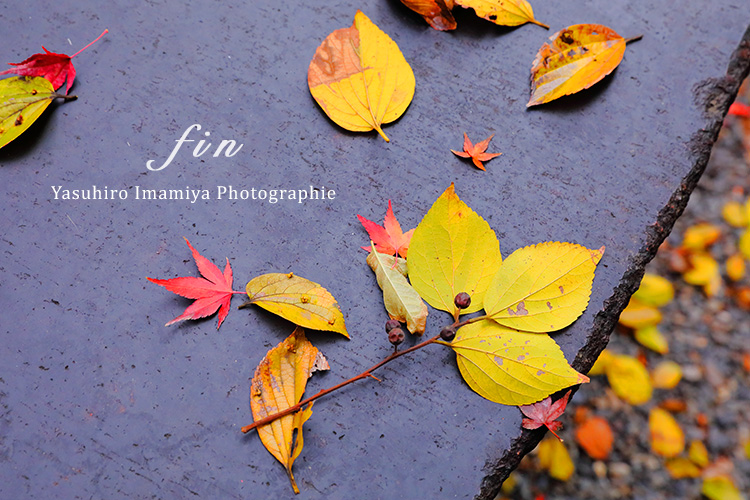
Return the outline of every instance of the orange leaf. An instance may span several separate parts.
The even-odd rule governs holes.
[[[452,152],[458,156],[465,158],[471,158],[475,166],[483,171],[486,170],[481,162],[488,161],[502,154],[503,153],[486,153],[489,143],[494,136],[494,133],[491,136],[475,145],[471,142],[466,133],[464,133],[464,140],[463,151],[461,152],[451,149]]]
[[[432,28],[442,31],[449,30],[453,30],[458,26],[451,11],[454,5],[453,0],[400,0],[403,4],[415,12],[421,15]]]
[[[606,460],[611,452],[614,438],[613,433],[609,424],[604,418],[598,417],[591,417],[578,427],[575,433],[575,438],[577,442],[592,459],[597,460]]]
[[[388,207],[384,222],[384,227],[359,215],[357,217],[368,233],[378,252],[395,256],[397,254],[404,258],[407,258],[408,249],[414,229],[412,229],[404,233],[392,210],[391,200],[389,200]],[[360,247],[369,252],[371,251],[370,246],[364,247]]]

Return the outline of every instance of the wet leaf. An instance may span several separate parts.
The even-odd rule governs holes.
[[[456,352],[459,369],[463,378],[474,391],[485,398],[498,403],[510,405],[527,405],[541,400],[553,393],[576,384],[589,382],[588,377],[577,372],[568,364],[561,350],[550,336],[521,332],[504,327],[491,321],[486,320],[470,324],[459,329],[456,337],[449,345]]]
[[[550,396],[537,403],[529,405],[524,405],[519,407],[520,411],[527,417],[522,420],[522,427],[528,429],[536,429],[542,426],[546,426],[561,442],[562,438],[555,432],[562,427],[562,423],[557,420],[564,412],[571,394],[570,389],[564,396],[553,403]]]
[[[413,97],[415,89],[414,73],[394,41],[367,18],[361,11],[357,11],[352,27],[337,30],[330,34],[317,49],[308,70],[308,85],[312,95],[331,120],[347,130],[361,132],[376,130],[385,140],[389,142],[380,125],[394,121],[404,113]]]
[[[715,476],[717,477],[705,478],[702,485],[701,493],[711,500],[745,500],[745,498],[740,492],[734,484],[731,478],[726,476]]]
[[[475,10],[477,16],[485,19],[502,26],[518,26],[529,22],[543,27],[548,29],[550,27],[538,21],[534,17],[533,10],[530,4],[525,0],[455,0],[455,3],[465,8],[471,8]]]
[[[724,220],[732,227],[739,228],[747,227],[750,222],[745,209],[745,205],[735,201],[727,202],[722,209],[722,215]]]
[[[590,87],[612,72],[619,64],[623,57],[627,41],[607,26],[593,24],[577,24],[561,30],[550,37],[551,44],[545,43],[538,52],[531,69],[531,97],[526,107],[542,104],[566,95],[575,93]]]
[[[593,251],[577,244],[557,242],[546,242],[519,249],[506,258],[493,278],[486,293],[484,307],[487,313],[495,321],[508,327],[530,332],[551,332],[568,326],[580,316],[588,304],[596,266],[604,252],[604,247]]]
[[[704,250],[715,243],[721,236],[721,229],[713,224],[707,223],[700,223],[687,228],[683,237],[682,247],[694,251],[700,251]]]
[[[246,291],[250,300],[245,304],[255,304],[300,326],[306,328],[336,332],[348,337],[343,315],[334,297],[322,286],[292,273],[272,273],[259,276],[247,283]]]
[[[575,436],[576,441],[593,460],[606,460],[611,452],[614,439],[612,430],[608,422],[604,418],[595,416],[588,419],[576,429]]]
[[[456,155],[463,158],[471,158],[476,167],[484,171],[486,170],[482,162],[490,160],[502,154],[503,153],[486,153],[489,143],[494,136],[494,133],[491,136],[475,145],[471,142],[466,133],[464,133],[464,140],[463,151],[450,150]]]
[[[601,353],[588,373],[589,376],[603,375],[606,371],[606,368],[614,355],[608,350],[604,349]]]
[[[673,479],[693,478],[700,477],[701,473],[701,469],[689,460],[683,457],[677,457],[666,460],[665,465],[666,468]]]
[[[437,199],[415,230],[409,249],[409,276],[413,286],[424,300],[433,307],[455,315],[475,312],[482,309],[485,293],[502,260],[497,237],[486,221],[460,200],[452,185]],[[454,303],[455,294],[466,291],[471,297],[470,308],[459,310]]]
[[[670,281],[665,278],[654,274],[646,273],[643,278],[638,289],[632,296],[641,303],[650,306],[657,307],[661,307],[672,301],[674,297],[674,287]]]
[[[400,0],[403,4],[423,17],[432,28],[442,31],[455,29],[457,24],[451,11],[454,5],[454,0]]]
[[[68,97],[55,93],[50,81],[40,77],[16,77],[0,80],[0,149],[18,137],[34,123],[55,98],[75,98],[74,96]]]
[[[696,465],[700,467],[704,467],[708,466],[709,462],[709,458],[708,451],[706,447],[701,441],[694,440],[690,443],[688,451],[688,455],[691,461]]]
[[[625,355],[614,355],[606,367],[606,373],[610,386],[617,396],[632,405],[640,405],[649,401],[651,397],[653,389],[649,375],[642,363],[635,358]]]
[[[328,364],[317,349],[306,338],[302,329],[298,327],[289,337],[267,353],[257,368],[251,382],[250,400],[253,417],[256,421],[296,405],[301,400],[304,393],[307,380],[315,370],[328,370]],[[277,419],[256,429],[263,444],[272,455],[284,465],[295,493],[299,493],[292,471],[293,462],[300,455],[303,445],[302,425],[308,420],[312,413],[312,402],[301,411]]]
[[[646,327],[635,329],[634,336],[635,340],[642,345],[660,354],[665,354],[669,352],[669,348],[667,339],[659,330],[656,326],[646,326]]]
[[[383,227],[357,214],[357,216],[360,222],[364,227],[378,252],[393,255],[399,255],[406,260],[408,249],[414,229],[412,229],[404,233],[392,210],[391,200],[389,200]],[[361,248],[370,252],[370,246]]]
[[[643,304],[637,300],[632,298],[621,314],[619,319],[619,323],[627,327],[635,329],[640,329],[656,325],[661,322],[662,314],[657,308]]]
[[[682,453],[685,447],[685,439],[684,434],[678,423],[670,413],[658,407],[651,410],[649,416],[649,424],[651,447],[654,453],[666,457],[674,457]]]
[[[653,387],[660,389],[671,389],[677,386],[682,377],[682,370],[680,365],[673,361],[667,360],[659,363],[654,369],[651,374],[651,376]]]
[[[539,462],[541,467],[548,470],[550,476],[555,479],[562,481],[567,481],[572,475],[575,470],[575,466],[565,445],[559,440],[553,438],[549,438],[544,440],[539,444],[538,451]]]
[[[746,265],[745,260],[741,254],[735,254],[728,257],[725,265],[727,276],[733,281],[739,281],[743,279],[746,273]]]
[[[198,253],[185,237],[186,243],[190,249],[199,271],[202,277],[182,277],[170,279],[160,279],[146,278],[152,282],[161,286],[172,292],[189,299],[196,299],[182,314],[169,322],[165,326],[184,320],[204,318],[213,314],[218,310],[218,318],[217,331],[229,312],[233,292],[232,288],[233,282],[232,270],[227,258],[225,268],[223,272],[213,263]]]
[[[390,318],[407,324],[407,328],[411,333],[419,335],[424,334],[428,312],[426,305],[419,295],[409,283],[404,275],[394,265],[394,257],[376,252],[371,251],[367,258],[367,262],[371,269],[375,272],[378,284],[383,291],[384,303]]]

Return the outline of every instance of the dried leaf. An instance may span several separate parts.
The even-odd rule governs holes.
[[[555,479],[562,481],[567,481],[572,475],[575,470],[575,466],[565,445],[560,441],[554,438],[550,439],[549,438],[544,440],[539,444],[538,451],[539,462],[541,467],[548,470],[550,476]]]
[[[678,423],[669,412],[657,407],[651,410],[649,416],[649,424],[651,447],[654,453],[666,457],[674,457],[680,454],[685,448],[685,439],[684,434]]]
[[[534,17],[533,10],[530,4],[525,0],[455,0],[455,3],[465,8],[471,8],[475,10],[477,16],[485,19],[502,26],[518,26],[529,22],[540,26],[549,29],[549,26],[538,21]]]
[[[669,352],[668,342],[665,336],[661,333],[657,327],[652,325],[636,329],[634,335],[635,340],[642,345],[660,354],[665,354]]]
[[[654,274],[646,273],[642,279],[638,290],[633,294],[633,298],[646,305],[656,307],[661,307],[672,301],[674,297],[674,287],[670,281],[665,278]]]
[[[631,298],[630,302],[622,312],[619,319],[619,323],[627,327],[635,329],[640,329],[656,325],[661,322],[662,314],[657,308],[643,304],[637,300]]]
[[[614,439],[612,430],[608,422],[604,418],[595,416],[588,419],[576,429],[575,436],[576,441],[593,460],[606,460],[611,452]]]
[[[457,24],[451,11],[454,5],[453,0],[400,0],[403,4],[423,17],[432,28],[443,31],[456,29]]]
[[[452,185],[437,199],[415,230],[409,249],[409,276],[413,286],[424,300],[433,307],[455,315],[475,312],[482,309],[485,293],[502,260],[497,237],[486,221],[460,200]],[[459,310],[454,303],[455,294],[466,291],[471,297],[470,308]]]
[[[689,460],[683,457],[677,457],[666,460],[665,465],[666,468],[673,479],[693,478],[700,477],[702,470]]]
[[[648,372],[641,362],[634,358],[626,355],[614,355],[606,367],[606,374],[610,385],[617,396],[632,405],[640,405],[649,401],[651,397],[653,389]]]
[[[392,210],[391,200],[389,200],[383,227],[359,215],[357,217],[366,230],[369,236],[378,252],[393,255],[399,255],[406,260],[408,249],[414,229],[412,229],[404,233]],[[361,247],[370,253],[370,247]]]
[[[267,353],[256,369],[251,383],[250,400],[253,417],[256,421],[296,405],[302,398],[307,380],[315,369],[321,369],[320,353],[306,338],[302,329],[298,327],[289,337]],[[257,431],[264,446],[285,467],[295,493],[299,493],[292,471],[292,465],[301,452],[303,447],[302,426],[312,413],[312,402],[303,409],[293,414],[279,418],[268,424],[258,427]]]
[[[553,403],[550,396],[541,401],[530,405],[524,405],[519,407],[520,411],[529,418],[522,419],[522,427],[528,429],[536,429],[542,426],[546,426],[558,439],[562,441],[562,439],[555,431],[562,427],[562,423],[557,420],[565,410],[571,393],[570,389],[563,397]]]
[[[723,218],[731,227],[740,228],[747,227],[750,222],[748,219],[748,215],[745,209],[745,205],[735,201],[730,201],[723,206],[722,211]]]
[[[198,253],[186,238],[184,239],[191,251],[200,273],[204,277],[182,277],[164,280],[160,279],[146,278],[152,282],[163,287],[172,292],[189,299],[196,299],[182,314],[169,322],[165,326],[188,319],[197,319],[209,316],[219,310],[217,329],[220,327],[229,312],[233,292],[232,288],[233,280],[232,270],[227,258],[225,268],[223,272],[213,263]]]
[[[501,404],[514,405],[526,405],[539,401],[553,393],[576,384],[589,382],[588,377],[577,372],[568,364],[559,346],[547,335],[533,334],[509,329],[494,322],[485,320],[470,324],[459,329],[456,337],[449,345],[456,352],[459,369],[463,378],[474,391],[487,399]]]
[[[699,467],[704,467],[708,466],[709,462],[709,458],[708,451],[706,447],[701,441],[693,440],[690,444],[688,450],[688,455],[690,459],[693,463]]]
[[[721,236],[721,229],[713,224],[707,223],[700,223],[687,228],[683,237],[682,247],[694,251],[702,251],[716,242]]]
[[[54,99],[59,98],[75,99],[74,95],[69,97],[55,93],[50,81],[40,77],[26,77],[22,76],[0,80],[0,149],[18,137],[34,123]]]
[[[727,258],[725,265],[727,276],[733,281],[737,282],[743,279],[746,273],[746,265],[745,260],[742,255],[738,254],[734,254]]]
[[[419,295],[409,283],[404,275],[399,270],[394,268],[394,257],[371,251],[367,258],[367,262],[371,269],[375,272],[378,284],[383,291],[385,307],[391,319],[395,319],[406,324],[409,331],[414,334],[420,335],[424,333],[428,311],[426,306]]]
[[[486,294],[484,308],[494,321],[508,327],[530,332],[551,332],[568,326],[579,317],[588,305],[595,268],[604,253],[604,247],[593,251],[577,244],[558,242],[546,242],[519,249],[507,257],[493,277]]]
[[[651,376],[653,387],[660,389],[671,389],[677,386],[682,377],[682,370],[679,364],[673,361],[667,360],[659,363],[654,369],[651,374]]]
[[[623,57],[627,41],[607,26],[593,24],[577,24],[561,30],[550,37],[551,44],[545,43],[538,52],[531,69],[531,97],[526,107],[545,103],[566,95],[575,93],[590,87],[612,72],[619,64]]]
[[[715,476],[717,477],[705,478],[702,485],[701,493],[711,500],[745,500],[745,498],[740,492],[734,484],[731,478],[727,476]]]
[[[270,273],[259,276],[247,283],[246,291],[250,300],[245,304],[255,304],[304,328],[337,332],[349,338],[346,328],[343,315],[334,297],[322,286],[292,273]]]
[[[403,114],[411,101],[415,90],[414,73],[394,41],[367,18],[361,11],[357,11],[352,27],[336,30],[328,36],[316,51],[308,70],[308,85],[312,95],[331,120],[347,130],[362,132],[376,130],[385,140],[389,141],[380,126],[395,120]]]
[[[503,153],[485,153],[491,139],[494,137],[494,133],[491,136],[475,145],[472,144],[466,133],[464,133],[464,139],[463,152],[450,149],[456,155],[463,158],[471,158],[476,167],[484,171],[486,170],[482,163],[484,161],[488,161],[502,154]]]

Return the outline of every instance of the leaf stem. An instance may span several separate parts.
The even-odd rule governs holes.
[[[535,19],[532,19],[528,22],[530,22],[546,29],[549,30],[550,28],[548,25],[540,22]]]
[[[402,351],[395,351],[381,361],[362,373],[340,383],[327,389],[322,390],[316,394],[303,400],[296,404],[274,414],[265,417],[252,423],[252,424],[242,427],[241,432],[247,433],[260,426],[268,424],[273,421],[284,416],[294,413],[300,410],[305,406],[321,397],[344,387],[358,380],[366,378],[373,378],[378,379],[371,374],[371,372],[404,355],[422,348],[439,340],[439,335],[436,336],[422,342]]]
[[[626,44],[637,41],[643,38],[643,35],[641,34],[634,37],[629,38],[624,40]]]
[[[81,49],[70,57],[71,59],[79,54],[87,48],[96,42],[100,39],[106,34],[108,33],[108,29],[105,29],[101,34],[101,35]]]
[[[68,100],[75,100],[78,98],[77,95],[71,95],[57,94],[58,93],[54,94],[54,98],[61,98],[67,101]]]

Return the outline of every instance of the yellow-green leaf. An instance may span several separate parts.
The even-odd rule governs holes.
[[[437,199],[415,230],[412,237],[408,257],[409,276],[413,286],[424,300],[435,308],[448,312],[454,315],[475,312],[482,309],[485,293],[502,260],[497,237],[486,221],[460,200],[452,185]],[[471,297],[470,308],[459,310],[454,304],[455,294],[466,291]]]
[[[668,342],[666,338],[654,324],[650,326],[643,327],[635,330],[634,335],[635,340],[642,345],[660,354],[665,354],[669,352]]]
[[[296,405],[302,398],[307,380],[315,370],[328,370],[327,362],[320,352],[307,340],[302,329],[298,327],[289,337],[267,353],[256,369],[251,384],[251,408],[253,417],[256,421]],[[292,471],[293,462],[301,453],[303,445],[302,426],[312,413],[312,402],[301,411],[277,419],[270,423],[256,428],[261,441],[268,451],[285,467],[295,493],[299,493]]]
[[[406,323],[408,329],[411,333],[420,335],[424,333],[428,312],[427,307],[419,295],[409,283],[398,267],[394,267],[395,256],[386,255],[372,250],[367,258],[367,262],[371,269],[375,272],[378,284],[383,291],[384,303],[390,318]],[[403,267],[407,261],[399,258],[397,262]],[[372,242],[370,247],[374,249]]]
[[[694,440],[690,443],[688,451],[688,455],[691,461],[696,465],[700,467],[704,467],[708,466],[709,462],[709,456],[708,451],[705,445],[700,441]]]
[[[643,364],[635,358],[625,355],[614,355],[607,364],[605,369],[609,384],[615,393],[622,399],[632,405],[639,405],[645,403],[650,400],[653,390],[649,374]]]
[[[702,485],[701,493],[711,500],[745,500],[745,496],[740,493],[740,492],[734,484],[730,477],[721,475],[716,477],[705,478]]]
[[[633,298],[646,305],[656,307],[661,307],[669,303],[674,297],[674,288],[671,282],[665,278],[654,274],[646,273],[643,278],[637,291],[633,294]]]
[[[494,402],[509,405],[524,405],[536,402],[564,388],[589,381],[588,377],[579,373],[570,367],[558,345],[550,336],[516,331],[493,322],[484,320],[460,328],[456,337],[449,345],[456,352],[459,369],[463,378],[472,389],[480,395]]]
[[[320,106],[333,121],[347,130],[362,132],[376,130],[385,140],[389,140],[382,130],[381,125],[395,120],[403,114],[411,101],[415,90],[415,78],[412,70],[394,41],[374,24],[361,11],[357,11],[352,27],[337,30],[330,34],[317,49],[308,71],[308,84],[311,93]]]
[[[555,479],[562,481],[566,481],[571,477],[575,470],[574,464],[564,443],[555,438],[548,438],[539,443],[538,454],[541,467],[548,470],[550,476]]]
[[[16,138],[33,124],[55,98],[74,98],[55,93],[51,83],[43,77],[28,77],[20,76],[0,80],[0,149]]]
[[[651,445],[652,450],[657,454],[666,457],[674,457],[680,454],[685,448],[685,440],[683,431],[672,415],[667,411],[657,407],[650,410],[649,418],[649,425]]]
[[[525,0],[455,0],[455,3],[465,8],[471,8],[475,10],[477,16],[493,22],[498,25],[505,26],[518,26],[530,22],[548,29],[550,27],[538,21],[534,17],[533,10],[530,4]]]
[[[506,258],[491,281],[484,300],[484,307],[488,315],[495,321],[508,327],[530,332],[549,332],[561,329],[573,323],[584,311],[589,301],[595,268],[604,253],[604,247],[598,250],[591,250],[577,244],[556,242],[546,242],[519,249]]]
[[[619,323],[627,327],[635,329],[640,329],[657,325],[662,320],[662,314],[658,309],[652,306],[648,306],[633,298],[632,297],[628,304],[621,314],[619,319]]]
[[[607,26],[593,24],[577,24],[561,30],[550,37],[551,44],[545,43],[538,52],[531,69],[531,97],[526,107],[542,104],[566,95],[572,94],[588,88],[596,83],[612,72],[619,64],[623,57],[627,41]]]
[[[673,479],[694,478],[701,476],[701,469],[695,464],[689,460],[683,457],[678,457],[674,458],[666,459],[665,466]]]
[[[271,273],[259,276],[248,282],[246,289],[249,299],[248,304],[255,304],[302,327],[318,330],[334,331],[340,333],[348,338],[343,315],[334,297],[322,286],[292,273]]]

